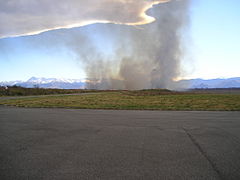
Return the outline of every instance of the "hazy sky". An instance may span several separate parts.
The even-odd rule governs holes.
[[[141,12],[152,5],[154,1],[136,0],[101,0],[97,0],[81,1],[71,0],[70,4],[74,7],[72,13],[68,13],[68,6],[70,1],[52,1],[42,0],[42,6],[35,4],[28,4],[29,0],[21,1],[14,0],[4,1],[0,1],[0,81],[19,80],[26,80],[32,76],[41,77],[70,78],[80,79],[85,77],[81,62],[77,60],[76,55],[68,49],[66,44],[62,42],[60,38],[64,39],[66,34],[73,34],[79,31],[95,42],[95,45],[104,53],[110,55],[112,51],[111,48],[111,39],[104,39],[102,28],[107,25],[94,24],[71,29],[67,29],[61,30],[61,27],[75,27],[81,25],[89,24],[93,22],[108,22],[131,25],[149,23],[155,19],[146,16]],[[186,56],[182,63],[184,71],[183,78],[223,78],[240,76],[240,10],[240,0],[192,0],[190,12],[190,19],[191,23],[185,40]],[[20,35],[35,34],[50,29],[60,29],[35,35],[25,36]],[[26,14],[34,14],[34,18]],[[20,21],[25,19],[27,23]],[[27,12],[24,16],[22,12]],[[114,16],[111,14],[114,10]],[[137,26],[136,28],[141,28],[141,26]],[[126,26],[124,25],[115,25],[118,26]],[[81,46],[81,41],[78,45]],[[21,2],[20,4],[15,2]]]

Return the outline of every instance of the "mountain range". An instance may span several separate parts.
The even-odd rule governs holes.
[[[66,79],[48,78],[42,78],[44,77],[39,78],[35,77],[32,77],[26,81],[20,81],[18,80],[16,81],[0,82],[0,86],[15,86],[13,85],[29,88],[37,87],[42,88],[49,88],[66,89],[83,89],[85,86],[85,82],[84,80],[76,79]]]
[[[67,79],[47,78],[42,78],[32,77],[26,81],[16,81],[0,82],[0,86],[13,86],[13,85],[30,88],[35,87],[44,88],[48,88],[69,89],[83,89],[85,88],[86,80],[82,79]],[[197,79],[181,80],[176,82],[177,87],[183,87],[186,89],[193,89],[198,88],[202,89],[211,88],[240,88],[240,77],[234,77],[236,78],[220,79],[210,79],[206,80],[202,79]]]
[[[188,89],[200,89],[217,88],[240,88],[240,77],[233,77],[235,78],[231,78],[221,79],[222,78],[214,79],[206,79],[208,80],[202,79],[198,79],[182,80],[178,81],[179,87],[188,87]]]

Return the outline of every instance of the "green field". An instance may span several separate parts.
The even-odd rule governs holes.
[[[102,92],[97,92],[88,94],[72,95],[47,96],[33,97],[27,97],[16,99],[10,99],[0,100],[0,105],[6,105],[24,107],[46,107],[69,108],[92,109],[115,109],[122,110],[120,109],[139,110],[194,110],[223,111],[240,111],[240,94],[217,94],[209,93],[177,92],[173,92],[166,90],[143,90],[141,91],[124,91]]]
[[[45,95],[62,94],[77,94],[82,93],[97,92],[101,92],[97,90],[77,89],[53,89],[35,88],[27,88],[16,86],[11,86],[6,89],[5,87],[1,87],[0,85],[0,97],[3,96],[23,96],[40,95]]]

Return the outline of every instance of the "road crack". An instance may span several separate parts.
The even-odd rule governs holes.
[[[183,128],[182,128],[189,138],[194,145],[202,155],[208,162],[211,166],[214,171],[215,171],[218,176],[220,180],[224,180],[224,179],[221,173],[218,169],[216,165],[216,163],[214,163],[203,149],[193,136],[189,133],[187,129]]]

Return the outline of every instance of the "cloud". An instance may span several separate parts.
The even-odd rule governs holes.
[[[148,16],[145,12],[155,4],[170,1],[168,0],[86,0],[47,0],[40,0],[36,1],[30,0],[9,0],[0,2],[0,38],[18,36],[39,34],[39,33],[56,29],[78,27],[94,23],[111,23],[131,25],[140,25],[150,23],[156,20],[152,17]]]

